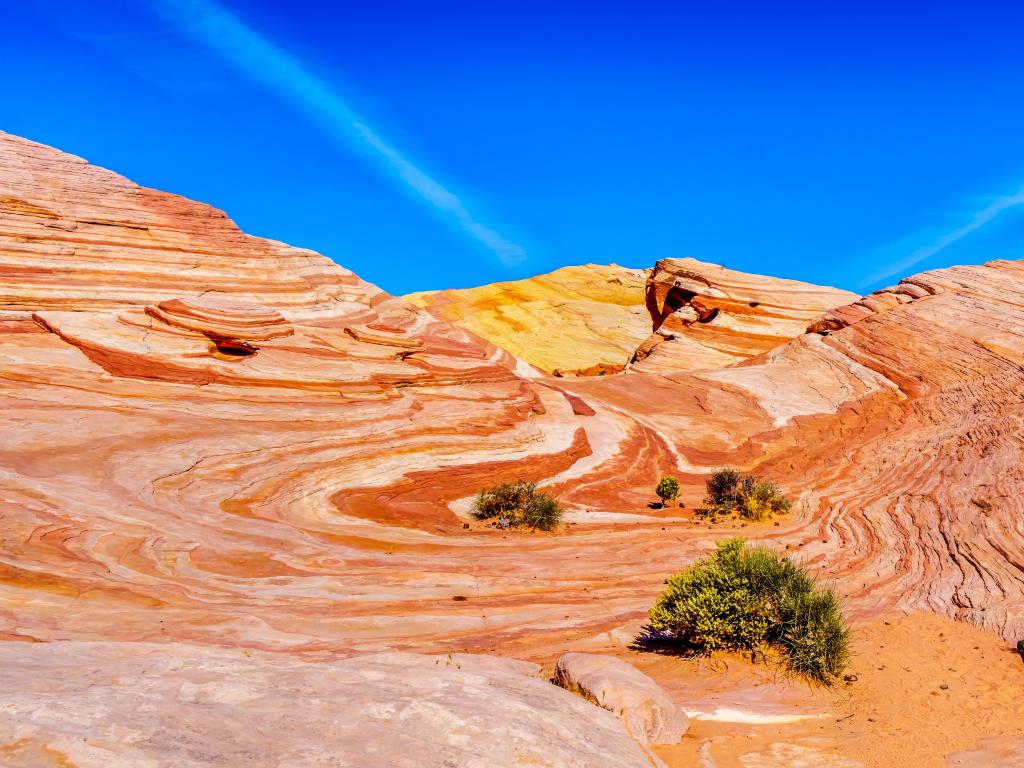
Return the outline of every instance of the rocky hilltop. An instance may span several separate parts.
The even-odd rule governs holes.
[[[660,260],[647,280],[646,301],[654,331],[637,349],[632,359],[631,371],[664,372],[679,370],[707,370],[729,366],[767,351],[803,334],[809,324],[827,311],[849,304],[860,297],[846,291],[802,282],[745,273],[688,258]]]
[[[660,260],[652,270],[629,270],[616,265],[568,267],[524,280],[496,283],[469,289],[419,292],[404,297],[440,318],[470,331],[546,372],[561,376],[607,375],[625,370],[655,372],[720,368],[753,357],[804,333],[808,324],[827,311],[855,302],[860,297],[847,291],[795,281],[749,274],[688,258]]]
[[[468,662],[466,681],[435,678],[450,652],[486,653],[550,664],[562,651],[599,650],[632,659],[688,703],[699,724],[679,749],[651,757],[610,720],[570,706],[529,746],[518,719],[494,737],[510,755],[553,755],[551,765],[597,765],[586,744],[622,765],[698,765],[700,750],[716,750],[722,765],[875,765],[868,746],[889,755],[889,764],[940,765],[948,753],[989,753],[980,736],[1024,733],[1022,704],[1003,693],[1024,683],[996,638],[1024,637],[1024,473],[1021,469],[1024,263],[1002,262],[930,272],[813,318],[811,304],[832,304],[838,294],[793,286],[790,303],[762,303],[749,280],[720,296],[680,287],[695,267],[662,262],[652,275],[654,304],[730,359],[692,369],[663,342],[627,375],[547,377],[479,336],[385,293],[318,254],[244,235],[225,215],[202,204],[147,189],[56,150],[0,133],[0,587],[5,684],[0,749],[10,765],[264,765],[240,735],[259,724],[262,743],[284,765],[317,765],[353,749],[350,730],[290,723],[288,695],[330,702],[331,690],[365,692],[362,712],[389,723],[388,703],[448,690],[415,732],[439,738],[455,720],[467,724],[462,743],[475,744],[491,724],[468,719],[458,687],[492,686],[500,706],[521,713],[538,677],[502,660]],[[664,661],[628,650],[665,578],[721,539],[739,533],[791,551],[835,582],[870,647],[855,663],[869,687],[845,699],[806,693],[738,661],[727,675],[696,662]],[[780,524],[699,523],[692,515],[708,472],[726,464],[771,476],[797,501]],[[554,534],[526,534],[482,526],[466,514],[467,499],[485,484],[518,478],[536,479],[569,508],[567,524]],[[957,671],[963,701],[919,675],[941,652],[917,647],[929,659],[912,665],[895,650],[908,637],[989,654],[985,663]],[[651,510],[653,483],[666,472],[679,476],[685,506]],[[432,750],[438,765],[488,765],[486,756]],[[410,672],[403,692],[383,684],[406,662]],[[736,711],[771,728],[729,726]],[[901,708],[887,708],[892,689],[907,690]],[[892,718],[883,734],[870,724],[881,710]],[[392,764],[414,766],[421,743]],[[971,629],[927,614],[967,621],[994,634]],[[725,324],[701,323],[716,307]],[[907,742],[908,726],[928,737]]]
[[[457,326],[467,329],[544,371],[561,375],[599,375],[622,372],[637,347],[651,332],[651,321],[644,303],[644,287],[649,271],[589,264],[584,266],[564,267],[553,272],[523,280],[496,283],[469,289],[420,292],[406,295],[408,301]]]

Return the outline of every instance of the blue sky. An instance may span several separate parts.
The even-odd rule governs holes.
[[[0,129],[60,147],[149,185],[205,201],[224,209],[244,230],[320,251],[391,292],[475,285],[587,262],[648,266],[663,256],[691,256],[737,268],[866,291],[925,268],[1024,255],[1024,6],[1008,3],[739,3],[471,2],[278,3],[235,0],[111,0],[94,4],[56,0],[46,3],[5,3],[0,31]]]

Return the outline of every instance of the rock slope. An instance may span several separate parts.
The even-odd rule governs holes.
[[[394,650],[440,653],[464,649],[547,661],[570,646],[637,627],[667,576],[725,536],[740,533],[792,551],[836,583],[856,620],[913,608],[943,613],[1015,638],[1024,636],[1024,378],[1024,262],[1000,262],[928,272],[806,323],[813,330],[723,369],[635,368],[628,376],[543,378],[483,339],[382,292],[317,254],[244,235],[224,215],[198,203],[146,189],[56,150],[0,133],[0,571],[0,635],[9,653],[48,641],[94,641],[121,645],[178,643],[275,652],[284,660],[340,658]],[[705,474],[724,464],[770,475],[798,502],[778,527],[697,524],[687,508],[648,509],[659,474],[676,473],[689,506],[699,501]],[[483,485],[519,477],[541,481],[569,507],[568,524],[557,534],[524,534],[487,528],[466,517],[466,499]],[[48,678],[39,690],[61,696],[60,682]]]
[[[491,768],[495,766],[564,766],[568,768],[653,768],[663,763],[627,736],[616,716],[541,679],[538,665],[480,655],[456,654],[438,657],[393,652],[338,661],[316,661],[179,644],[122,646],[117,644],[72,642],[31,645],[0,643],[0,745],[0,758],[6,767],[136,768],[146,766],[260,768],[342,766],[405,768]],[[40,696],[57,690],[60,697]]]
[[[522,379],[511,356],[362,281],[317,254],[246,236],[209,207],[146,189],[55,150],[5,135],[0,143],[2,311],[0,326],[4,537],[0,629],[8,637],[42,640],[170,637],[273,648],[383,649],[409,643],[486,648],[562,628],[595,628],[642,613],[664,576],[729,529],[709,531],[645,507],[658,474],[672,470],[683,480],[684,500],[697,503],[703,474],[724,463],[771,474],[801,501],[786,524],[763,533],[829,569],[862,608],[902,605],[944,611],[1007,634],[1021,633],[1020,374],[1024,312],[1017,261],[942,270],[913,277],[921,295],[870,313],[858,305],[832,314],[860,320],[797,338],[736,366],[711,371],[584,378]],[[518,477],[538,478],[569,504],[574,525],[563,535],[524,537],[464,526],[461,502],[483,484]]]
[[[407,300],[456,325],[471,331],[548,373],[557,372],[563,375],[596,375],[622,371],[637,346],[651,331],[650,319],[644,305],[644,286],[649,271],[590,264],[561,268],[551,273],[517,281],[496,283],[468,289],[421,292],[407,295]]]

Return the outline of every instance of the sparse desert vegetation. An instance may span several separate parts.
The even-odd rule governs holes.
[[[698,510],[699,514],[713,519],[735,513],[744,519],[756,522],[768,519],[773,515],[787,512],[791,508],[791,503],[774,483],[768,480],[744,474],[732,468],[723,468],[712,474],[706,482],[706,495],[703,506]]]
[[[4,360],[3,398],[4,639],[0,646],[3,764],[233,764],[249,753],[272,765],[344,757],[359,766],[385,762],[651,768],[641,728],[549,686],[543,677],[560,652],[606,655],[593,669],[618,686],[617,662],[634,663],[679,710],[702,713],[687,739],[650,747],[670,768],[749,765],[980,766],[1023,763],[1024,717],[1023,623],[1024,489],[1017,418],[1024,389],[1014,353],[1024,332],[1024,261],[930,270],[855,304],[841,293],[679,259],[660,262],[626,310],[643,334],[672,319],[624,376],[552,378],[308,251],[247,236],[210,206],[142,188],[82,160],[0,131],[0,344]],[[609,350],[623,313],[572,299],[551,316],[583,323],[524,327],[530,343]],[[636,653],[630,643],[662,591],[651,639],[668,653]],[[661,476],[679,472],[671,509],[649,514]],[[747,532],[750,542],[715,551],[724,527]],[[691,519],[710,478],[708,509],[728,522]],[[187,690],[198,686],[213,706],[198,717]],[[381,255],[381,272],[402,280],[404,266]],[[809,690],[803,679],[830,681],[841,668],[834,689]],[[592,340],[575,336],[595,318],[601,321]],[[587,686],[641,704],[622,688]],[[643,703],[645,722],[669,722]],[[481,488],[480,523],[468,511]],[[382,706],[409,717],[373,718]],[[692,317],[720,305],[710,324]],[[708,555],[668,585],[663,580]]]
[[[771,645],[779,650],[791,672],[825,685],[834,683],[848,662],[849,636],[838,599],[831,590],[819,586],[807,571],[787,558],[765,548],[748,546],[742,537],[719,542],[712,556],[701,559],[668,580],[666,589],[649,613],[651,630],[694,653],[707,654],[720,650],[756,650]]]
[[[679,486],[678,480],[673,476],[669,475],[661,477],[656,488],[656,493],[662,501],[662,507],[667,502],[678,498]]]
[[[511,483],[502,483],[481,490],[474,501],[474,514],[479,519],[492,521],[501,527],[522,527],[550,531],[557,527],[564,511],[558,501],[548,494],[537,490],[536,483],[518,480]]]

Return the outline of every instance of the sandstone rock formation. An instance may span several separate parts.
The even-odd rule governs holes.
[[[728,535],[742,534],[790,551],[834,582],[856,621],[913,609],[943,613],[1015,639],[1024,636],[1024,414],[1021,403],[1024,356],[1024,263],[1006,262],[925,272],[886,292],[802,322],[814,330],[728,366],[689,371],[648,358],[628,375],[559,378],[520,374],[521,362],[475,335],[388,295],[318,254],[247,236],[211,207],[147,189],[56,150],[0,133],[0,618],[0,638],[9,654],[38,652],[32,643],[100,640],[128,658],[149,642],[275,652],[282,666],[395,650],[428,653],[468,650],[548,662],[572,644],[637,627],[668,576]],[[706,473],[725,464],[770,476],[798,503],[780,525],[699,524],[685,508],[648,509],[659,474],[677,474],[687,506],[699,501]],[[505,532],[476,525],[463,514],[465,500],[485,484],[521,478],[540,481],[568,507],[567,525],[554,535]],[[37,690],[54,707],[63,693],[49,677]],[[706,348],[744,356],[717,340]]]
[[[539,678],[537,665],[494,657],[459,654],[438,657],[393,653],[336,661],[317,661],[180,644],[140,644],[127,648],[118,644],[69,642],[44,644],[0,643],[0,745],[0,761],[9,768],[56,766],[108,768],[231,766],[235,768],[350,766],[409,768],[491,768],[495,766],[564,766],[568,768],[649,768],[663,764],[630,738],[614,715]]]
[[[796,281],[739,272],[688,258],[660,260],[647,280],[646,299],[655,331],[637,350],[632,370],[652,372],[712,369],[728,366],[767,351],[804,333],[807,325],[828,310],[848,304],[859,297],[849,292]]]
[[[591,700],[620,717],[631,735],[643,744],[676,744],[681,740],[688,727],[688,719],[663,688],[652,679],[621,659],[609,655],[586,653],[566,653],[557,661],[554,680],[558,685]]]
[[[405,296],[411,303],[426,308],[438,317],[471,331],[548,373],[556,371],[563,375],[599,375],[621,371],[640,342],[649,335],[651,328],[649,316],[644,304],[644,286],[649,271],[590,264],[562,268],[550,273],[523,280],[497,283],[468,289],[420,292]]]

